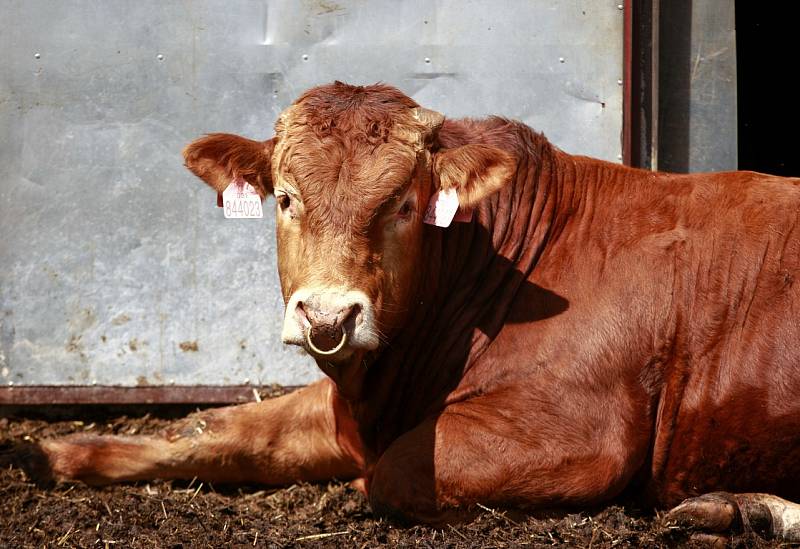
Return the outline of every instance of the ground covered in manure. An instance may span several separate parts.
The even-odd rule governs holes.
[[[405,527],[373,517],[364,497],[345,483],[299,484],[276,490],[255,486],[233,487],[215,486],[195,480],[191,482],[158,481],[94,488],[79,484],[63,484],[46,489],[35,486],[20,469],[9,467],[0,470],[0,547],[98,547],[121,548],[240,547],[569,547],[664,547],[691,546],[687,530],[665,524],[656,513],[619,503],[601,509],[546,518],[525,516],[487,508],[472,522],[441,528],[419,526]],[[158,432],[171,420],[142,412],[123,414],[106,409],[88,411],[84,408],[69,410],[58,419],[36,419],[38,413],[17,409],[0,416],[0,444],[39,439],[82,431],[100,433],[131,434]],[[748,535],[732,539],[733,547],[778,547]]]

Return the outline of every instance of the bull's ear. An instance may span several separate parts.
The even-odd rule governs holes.
[[[263,198],[272,193],[271,168],[271,159],[275,138],[265,141],[257,141],[230,134],[215,133],[207,135],[187,145],[183,152],[186,167],[221,194],[235,178],[240,177],[250,183]]]
[[[510,180],[516,170],[516,161],[512,155],[498,148],[476,144],[471,144],[439,151],[434,157],[434,171],[438,177],[440,183],[439,190],[455,189],[458,197],[459,204],[462,209],[475,207],[481,200],[498,191]]]

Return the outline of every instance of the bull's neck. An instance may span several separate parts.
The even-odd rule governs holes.
[[[504,149],[518,159],[517,175],[498,193],[476,207],[472,223],[456,223],[445,229],[426,225],[418,297],[404,328],[369,366],[361,398],[353,405],[367,445],[380,452],[397,436],[437,412],[448,395],[455,390],[461,378],[489,345],[501,328],[520,286],[531,273],[551,237],[559,230],[558,205],[571,191],[564,187],[564,172],[571,169],[566,156],[525,126],[499,119],[489,119],[486,128],[475,129],[476,122],[452,122],[443,128],[447,148],[469,143],[480,143]]]

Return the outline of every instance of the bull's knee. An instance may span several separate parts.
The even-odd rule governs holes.
[[[425,523],[434,525],[459,522],[475,516],[472,510],[455,505],[437,486],[433,453],[424,451],[425,445],[414,443],[420,441],[400,439],[378,461],[368,484],[368,495],[371,508],[375,514],[403,524],[418,523]]]
[[[369,483],[369,501],[374,514],[401,523],[426,522],[437,513],[435,488],[432,476],[422,464],[413,462],[421,460],[400,459],[390,452],[383,456],[376,467]]]
[[[377,462],[368,483],[368,494],[371,507],[375,514],[403,523],[420,522],[433,524],[451,521],[451,513],[440,499],[437,491],[432,440],[432,432],[419,428],[396,440]]]

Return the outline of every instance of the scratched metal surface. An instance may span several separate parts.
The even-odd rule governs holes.
[[[738,162],[737,117],[737,76],[735,10],[735,0],[716,0],[712,2],[693,2],[687,1],[662,4],[660,13],[662,58],[660,72],[660,128],[657,168],[664,171],[697,172],[736,170]]]
[[[212,192],[182,168],[179,152],[187,142],[205,132],[226,131],[266,139],[277,114],[305,88],[336,79],[357,83],[383,81],[395,84],[423,104],[454,117],[497,113],[522,120],[543,131],[564,150],[618,160],[621,124],[622,12],[609,0],[486,1],[337,1],[99,2],[4,1],[0,30],[0,315],[0,382],[5,385],[216,385],[254,383],[300,384],[319,376],[310,359],[280,344],[281,300],[275,274],[273,219],[225,221]]]

